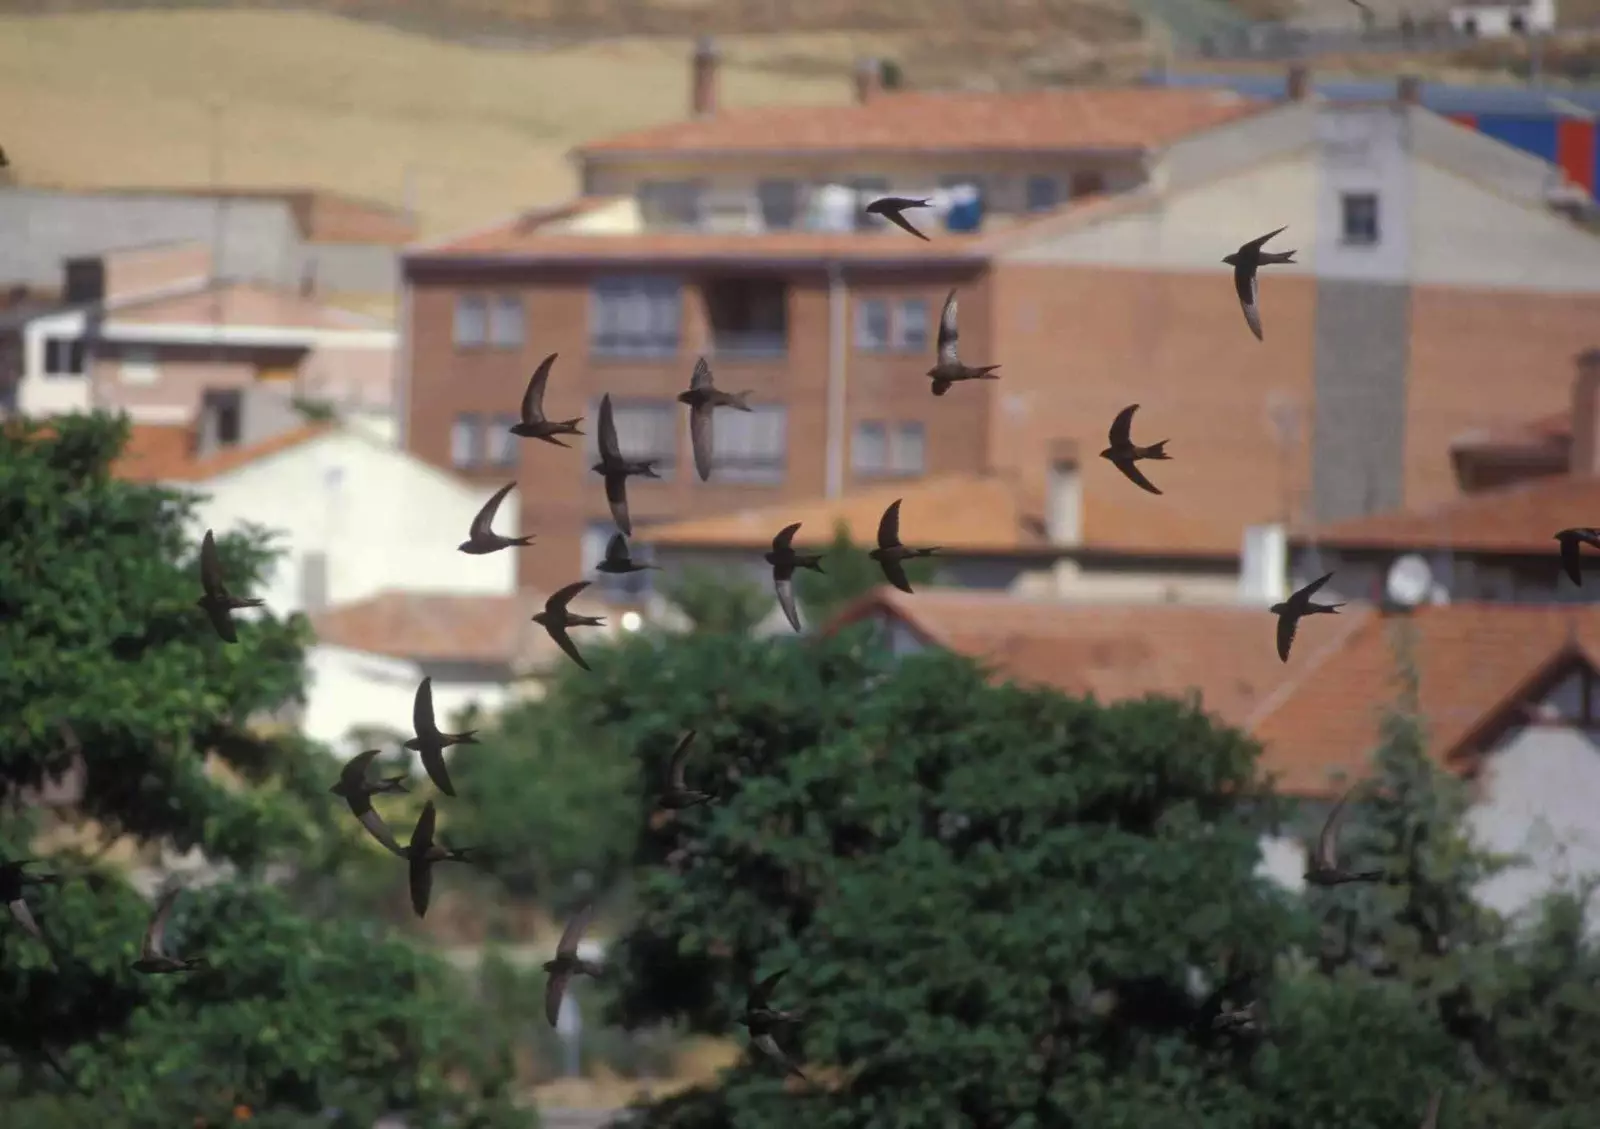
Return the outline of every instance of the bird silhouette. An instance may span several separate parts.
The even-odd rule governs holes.
[[[468,538],[458,546],[458,551],[471,555],[484,555],[510,547],[524,547],[533,544],[534,536],[509,537],[493,532],[492,523],[503,500],[516,485],[514,481],[497,490],[471,520]]]
[[[626,538],[620,533],[616,533],[609,539],[602,561],[596,566],[596,570],[602,573],[621,575],[648,570],[659,570],[659,566],[635,561],[631,558]]]
[[[697,472],[702,481],[708,481],[711,473],[714,453],[713,414],[716,407],[726,407],[745,412],[754,410],[747,403],[748,391],[732,393],[715,388],[710,367],[705,357],[700,357],[692,373],[690,389],[678,395],[677,400],[689,407],[692,451]]]
[[[788,972],[786,968],[770,975],[749,990],[744,1011],[738,1022],[748,1030],[753,1045],[765,1055],[802,1080],[807,1080],[806,1076],[781,1048],[775,1037],[777,1031],[799,1019],[795,1013],[772,1008],[769,998],[778,983]]]
[[[385,778],[376,782],[370,781],[367,775],[372,762],[381,752],[377,749],[363,751],[342,766],[339,780],[328,790],[333,794],[343,797],[352,813],[367,831],[392,853],[404,857],[405,851],[394,838],[388,826],[373,808],[369,797],[378,794],[408,793],[407,778],[404,774]]]
[[[1166,460],[1170,458],[1164,451],[1166,440],[1147,446],[1134,445],[1130,438],[1132,419],[1139,406],[1135,403],[1119,412],[1109,430],[1109,446],[1100,453],[1132,482],[1150,493],[1159,495],[1163,493],[1149,481],[1136,465],[1137,460]]]
[[[237,636],[231,613],[235,610],[262,606],[263,600],[234,597],[230,594],[223,580],[213,533],[209,528],[203,536],[200,558],[200,574],[203,594],[196,604],[204,611],[219,637],[226,643],[237,643]]]
[[[686,765],[690,748],[697,736],[697,732],[691,728],[681,736],[671,755],[668,776],[668,786],[659,799],[659,807],[668,810],[678,810],[695,807],[709,802],[716,796],[712,793],[689,789],[686,780]]]
[[[803,568],[822,573],[822,554],[798,553],[792,547],[792,541],[802,523],[794,523],[784,528],[774,537],[771,548],[764,558],[772,567],[775,590],[781,607],[794,630],[798,632],[802,630],[795,603],[793,584],[793,576],[796,568]]]
[[[27,932],[39,941],[49,943],[37,923],[26,901],[26,888],[30,886],[59,885],[62,879],[55,875],[30,875],[25,868],[39,860],[22,859],[0,864],[0,901],[4,901],[13,919]]]
[[[598,445],[600,461],[591,468],[603,478],[608,502],[613,519],[621,532],[631,537],[632,531],[626,492],[627,478],[634,476],[659,478],[652,460],[632,460],[624,457],[620,449],[610,397],[608,393],[602,397],[599,413]]]
[[[932,390],[935,396],[943,396],[955,382],[970,380],[1000,380],[994,373],[1000,365],[968,366],[961,361],[958,354],[957,291],[951,290],[942,309],[937,338],[936,364],[926,374],[932,381]]]
[[[556,437],[562,435],[584,435],[576,426],[583,421],[581,417],[560,421],[550,421],[545,414],[543,404],[546,387],[552,366],[559,354],[552,353],[539,364],[529,381],[522,400],[520,421],[509,428],[510,433],[520,437],[540,440],[564,448],[569,446]]]
[[[896,499],[885,511],[880,520],[877,537],[878,547],[867,555],[878,563],[886,578],[897,588],[909,594],[913,592],[904,570],[904,562],[913,559],[932,556],[941,551],[938,547],[924,548],[909,548],[900,542],[899,525],[901,499]]]
[[[559,940],[555,957],[542,966],[548,975],[545,994],[545,1015],[551,1027],[556,1027],[561,1002],[572,975],[585,975],[598,979],[603,973],[602,966],[579,958],[578,949],[583,934],[590,923],[593,913],[593,903],[587,903],[570,919]]]
[[[926,199],[913,199],[889,196],[877,199],[868,204],[864,210],[867,214],[879,216],[914,236],[925,241],[931,241],[928,237],[910,223],[903,214],[906,209],[929,207],[932,201]]]
[[[431,799],[423,807],[405,852],[409,863],[409,886],[412,905],[418,918],[425,917],[431,896],[433,865],[440,862],[470,862],[477,852],[472,848],[447,848],[435,843],[436,809]]]
[[[1304,615],[1319,614],[1335,614],[1344,604],[1316,604],[1310,599],[1334,575],[1330,572],[1293,593],[1286,601],[1272,605],[1269,610],[1278,617],[1276,638],[1278,655],[1282,661],[1287,662],[1300,620]]]
[[[1581,545],[1586,544],[1600,549],[1600,529],[1585,527],[1575,527],[1559,531],[1553,538],[1559,542],[1561,560],[1565,573],[1575,586],[1581,586]]]
[[[581,616],[570,613],[567,606],[571,599],[588,587],[590,582],[580,581],[562,588],[548,598],[544,609],[531,617],[533,621],[540,624],[561,649],[581,667],[586,670],[591,669],[568,635],[568,629],[575,626],[605,626],[604,617]]]
[[[442,733],[437,727],[431,689],[431,676],[425,676],[419,684],[414,700],[413,717],[414,736],[404,743],[404,748],[418,752],[425,771],[442,793],[453,798],[455,794],[443,756],[444,750],[455,745],[480,744],[475,735],[478,730],[468,730],[458,733]]]
[[[149,920],[142,942],[140,958],[132,964],[133,970],[147,974],[170,974],[203,970],[209,966],[204,957],[176,958],[167,954],[164,945],[166,928],[180,890],[173,888],[164,893],[158,901]]]
[[[1327,817],[1307,866],[1304,877],[1308,883],[1322,887],[1330,887],[1348,883],[1382,880],[1383,870],[1355,872],[1342,869],[1339,864],[1337,839],[1345,817],[1349,799],[1361,785],[1357,784],[1349,788],[1337,801]]]
[[[1259,287],[1257,269],[1263,265],[1294,263],[1295,250],[1280,252],[1263,252],[1263,244],[1287,228],[1281,227],[1265,235],[1244,244],[1236,251],[1224,257],[1222,261],[1232,266],[1236,292],[1249,328],[1258,340],[1264,340],[1258,302]]]

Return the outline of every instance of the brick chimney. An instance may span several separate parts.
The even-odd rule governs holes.
[[[1419,103],[1421,99],[1421,79],[1417,74],[1407,73],[1399,76],[1396,85],[1396,98],[1398,102],[1408,105],[1414,105]]]
[[[1083,524],[1082,484],[1077,444],[1071,439],[1059,439],[1050,443],[1046,485],[1046,536],[1051,545],[1062,547],[1074,547],[1082,544]]]
[[[1589,348],[1575,358],[1576,372],[1572,395],[1572,441],[1569,460],[1569,472],[1575,475],[1600,475],[1600,348]]]
[[[691,63],[690,111],[693,117],[702,118],[715,113],[717,108],[717,83],[718,55],[713,38],[703,35],[697,40]]]
[[[874,95],[883,89],[883,70],[881,61],[874,57],[858,60],[855,72],[855,93],[857,103],[866,103]]]
[[[1311,87],[1311,73],[1308,65],[1300,60],[1289,64],[1286,76],[1286,98],[1291,101],[1303,101],[1308,97]]]

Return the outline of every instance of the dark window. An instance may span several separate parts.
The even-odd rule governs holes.
[[[454,309],[453,330],[454,344],[459,347],[476,347],[485,344],[488,334],[488,302],[486,296],[479,294],[462,294],[457,296]]]
[[[1341,198],[1343,243],[1353,246],[1371,246],[1379,243],[1379,200],[1375,193],[1344,193]]]
[[[773,483],[782,481],[785,474],[787,409],[782,405],[753,405],[753,411],[718,410],[713,417],[714,454],[713,461],[716,477],[727,481]]]
[[[681,320],[681,287],[678,279],[655,276],[601,278],[595,281],[592,288],[590,342],[592,352],[604,356],[673,356],[678,352]]]
[[[483,462],[484,435],[482,418],[477,413],[463,413],[457,415],[452,427],[451,440],[451,461],[457,468],[475,468]]]
[[[760,182],[756,191],[764,228],[771,230],[782,230],[794,227],[799,211],[799,189],[795,181],[768,180]]]
[[[672,228],[693,227],[699,223],[703,187],[698,181],[660,181],[641,183],[638,193],[638,202],[642,221],[647,228]]]
[[[46,376],[67,375],[82,375],[85,370],[85,347],[82,339],[47,338],[44,343],[44,370]]]
[[[1029,212],[1047,211],[1056,207],[1060,201],[1061,187],[1058,179],[1051,176],[1036,175],[1029,177],[1026,183],[1026,207]]]
[[[240,441],[242,429],[241,399],[236,393],[232,395],[219,396],[213,401],[216,421],[216,439],[219,446],[235,445]]]
[[[781,278],[717,278],[706,285],[704,293],[714,352],[720,356],[782,357],[787,351],[787,289]]]

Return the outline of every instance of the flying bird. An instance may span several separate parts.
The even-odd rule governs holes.
[[[23,929],[42,942],[48,943],[32,914],[25,898],[27,886],[59,885],[61,880],[56,875],[31,875],[26,872],[26,867],[36,860],[23,859],[0,864],[0,900],[5,902],[11,915]]]
[[[659,566],[635,561],[631,557],[626,539],[620,532],[612,535],[607,545],[603,560],[596,566],[596,570],[603,573],[622,575],[645,570],[659,570]]]
[[[181,890],[174,888],[167,891],[159,900],[150,918],[142,941],[140,958],[132,964],[133,970],[148,974],[167,974],[202,970],[209,967],[204,957],[176,958],[167,954],[164,945],[166,928],[174,903]]]
[[[571,599],[588,587],[590,582],[580,581],[562,588],[549,597],[543,610],[533,615],[531,620],[540,624],[561,649],[581,667],[586,670],[591,670],[568,635],[568,629],[575,626],[604,626],[605,618],[576,615],[569,612],[567,606]]]
[[[1575,527],[1560,531],[1553,537],[1559,542],[1562,565],[1566,574],[1574,585],[1581,586],[1581,545],[1586,544],[1600,549],[1600,529],[1587,527]]]
[[[927,548],[912,548],[904,546],[900,541],[899,526],[901,499],[896,499],[886,510],[880,520],[877,537],[878,548],[868,554],[870,558],[878,562],[886,578],[897,588],[909,594],[913,591],[905,573],[903,565],[906,560],[933,556],[941,550],[937,547]]]
[[[732,393],[716,389],[708,362],[702,356],[697,362],[693,371],[689,390],[678,395],[677,400],[690,408],[691,441],[696,469],[701,481],[708,481],[711,473],[714,447],[713,426],[713,412],[716,407],[727,407],[746,412],[754,410],[747,403],[748,391]]]
[[[516,485],[513,480],[495,492],[473,518],[470,525],[468,539],[458,546],[458,551],[471,555],[485,555],[509,547],[524,547],[532,544],[535,536],[508,537],[495,533],[492,529],[492,523],[503,500]]]
[[[556,1026],[560,1007],[568,982],[573,975],[585,975],[596,978],[603,974],[601,966],[578,957],[578,948],[582,935],[589,925],[593,912],[592,902],[583,906],[569,921],[559,940],[555,957],[542,966],[548,974],[545,996],[545,1015],[552,1028]]]
[[[405,857],[405,849],[398,844],[388,826],[372,806],[370,797],[379,794],[408,792],[405,775],[398,775],[371,782],[367,774],[373,760],[381,751],[373,748],[360,753],[343,766],[338,782],[328,791],[344,798],[351,812],[376,840],[397,856]]]
[[[822,573],[822,554],[797,553],[792,547],[792,541],[802,523],[794,523],[781,530],[773,539],[771,550],[765,554],[765,560],[771,565],[777,598],[791,626],[798,632],[802,630],[795,604],[793,585],[793,576],[796,568],[803,568]]]
[[[1278,617],[1276,639],[1278,652],[1282,661],[1287,662],[1300,619],[1305,615],[1316,614],[1335,614],[1344,604],[1317,604],[1310,599],[1334,574],[1329,573],[1308,584],[1292,594],[1286,601],[1272,605],[1269,610]]]
[[[1287,228],[1280,228],[1244,244],[1235,252],[1224,257],[1222,261],[1232,266],[1236,291],[1248,325],[1258,340],[1264,340],[1258,304],[1259,287],[1257,273],[1258,266],[1295,262],[1295,250],[1280,252],[1263,252],[1262,245]]]
[[[895,197],[890,196],[874,200],[865,207],[864,211],[868,214],[879,216],[923,241],[931,241],[904,217],[903,213],[906,209],[929,207],[932,201],[926,199],[915,199]]]
[[[509,428],[511,433],[520,437],[540,440],[562,447],[568,447],[556,436],[565,435],[584,435],[576,426],[583,421],[581,417],[560,421],[551,421],[546,417],[543,406],[545,392],[551,368],[558,354],[552,353],[539,364],[529,381],[522,400],[520,421]]]
[[[631,476],[659,478],[652,460],[629,460],[621,454],[609,393],[602,397],[599,415],[598,443],[600,459],[591,469],[603,477],[607,499],[614,520],[620,532],[631,536],[632,530],[626,495],[626,480]]]
[[[1116,417],[1109,430],[1109,445],[1100,455],[1109,461],[1132,482],[1150,493],[1159,495],[1163,492],[1155,487],[1135,465],[1138,460],[1166,460],[1170,458],[1164,451],[1166,440],[1147,446],[1133,444],[1130,438],[1132,419],[1139,406],[1135,403],[1123,409]]]
[[[1356,872],[1341,869],[1338,860],[1337,838],[1345,816],[1347,803],[1353,793],[1360,787],[1359,783],[1347,790],[1333,806],[1321,831],[1304,876],[1307,882],[1315,886],[1330,887],[1347,883],[1380,880],[1383,876],[1383,870]]]
[[[222,578],[221,568],[212,531],[208,529],[203,536],[200,559],[200,572],[203,594],[196,603],[205,613],[220,638],[227,643],[237,643],[237,636],[231,614],[234,610],[262,606],[264,600],[240,598],[230,595]]]
[[[431,688],[431,676],[426,676],[420,682],[414,699],[413,718],[414,737],[404,743],[404,748],[419,752],[424,769],[429,777],[446,796],[456,796],[443,757],[446,748],[458,745],[479,744],[475,729],[452,734],[442,733],[436,723]]]
[[[785,969],[772,974],[749,990],[744,1013],[738,1021],[747,1028],[752,1042],[762,1053],[783,1067],[786,1071],[806,1080],[806,1076],[777,1043],[774,1033],[780,1028],[797,1020],[798,1015],[771,1007],[770,996],[776,985],[789,971]]]
[[[405,852],[409,862],[409,882],[411,902],[418,917],[424,917],[429,904],[432,884],[432,866],[439,862],[467,862],[472,860],[474,848],[447,848],[435,843],[436,810],[432,800],[425,803]]]
[[[937,338],[937,352],[936,365],[925,374],[933,380],[932,391],[935,396],[943,396],[954,382],[979,379],[996,380],[1001,379],[993,373],[1000,365],[968,366],[961,362],[958,355],[957,290],[952,290],[948,295],[941,314]]]
[[[692,729],[685,732],[680,738],[671,755],[668,777],[668,787],[659,800],[661,808],[669,810],[678,810],[695,807],[715,799],[715,794],[689,789],[686,780],[686,764],[690,748],[697,736],[697,732]]]

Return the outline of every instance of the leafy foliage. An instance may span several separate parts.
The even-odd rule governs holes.
[[[771,592],[751,581],[746,575],[730,569],[717,569],[704,566],[690,566],[675,575],[663,588],[663,593],[689,621],[693,631],[721,634],[747,634],[772,612],[775,600]]]

